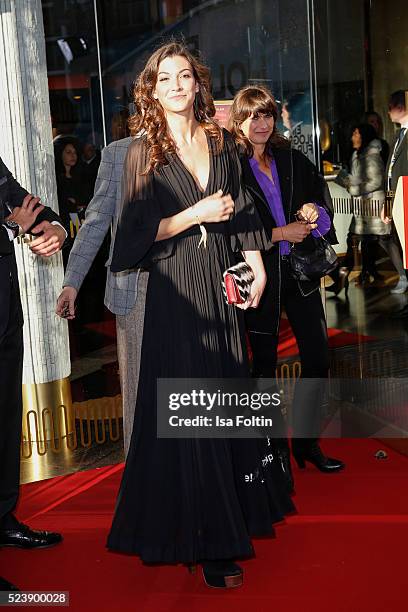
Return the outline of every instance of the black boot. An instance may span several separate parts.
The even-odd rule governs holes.
[[[300,469],[305,469],[307,461],[313,465],[322,472],[328,473],[340,471],[346,466],[341,460],[325,456],[322,451],[317,440],[298,439],[296,440],[292,440],[292,453]]]
[[[338,296],[341,291],[345,288],[345,297],[348,298],[349,280],[349,275],[350,271],[346,267],[342,267],[337,270],[336,276],[332,276],[334,283],[330,286],[324,289],[328,292],[333,292],[335,296]]]

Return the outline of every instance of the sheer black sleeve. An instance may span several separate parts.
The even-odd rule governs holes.
[[[110,268],[112,272],[118,272],[132,268],[148,268],[153,262],[169,257],[173,254],[175,245],[172,239],[155,242],[160,222],[162,218],[158,202],[153,199],[131,201],[125,204],[117,228]]]
[[[144,139],[138,137],[129,147],[124,166],[122,185],[123,202],[115,236],[113,252],[110,268],[113,273],[136,267],[148,268],[154,261],[171,256],[174,249],[174,240],[166,240],[155,242],[161,220],[163,216],[158,199],[154,197],[154,179],[152,175],[143,175],[147,160]]]

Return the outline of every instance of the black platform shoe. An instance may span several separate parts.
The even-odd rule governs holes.
[[[341,460],[325,456],[317,442],[314,442],[309,445],[302,446],[301,448],[293,448],[293,455],[300,469],[305,469],[307,462],[311,463],[322,472],[328,473],[340,471],[340,470],[344,469],[345,465]]]
[[[207,561],[202,563],[202,569],[204,581],[207,586],[215,588],[233,588],[241,586],[243,583],[243,570],[239,565],[231,561],[221,560],[216,560],[212,561]]]

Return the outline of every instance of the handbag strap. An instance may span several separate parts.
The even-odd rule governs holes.
[[[326,243],[327,241],[327,240],[320,232],[318,228],[314,228],[316,229],[312,231],[317,231],[319,234],[319,238],[323,239]],[[290,242],[290,248],[292,251],[295,247],[296,243],[292,242],[291,244]],[[313,236],[311,237],[315,239],[315,237]]]
[[[316,228],[317,233],[318,231],[319,237],[319,238],[323,240],[325,242],[329,244],[328,241],[325,236],[323,236],[320,232],[318,228]]]

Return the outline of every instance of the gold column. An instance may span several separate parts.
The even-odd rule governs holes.
[[[69,377],[41,384],[23,384],[23,419],[22,434],[23,442],[62,439],[74,431],[75,424]]]

